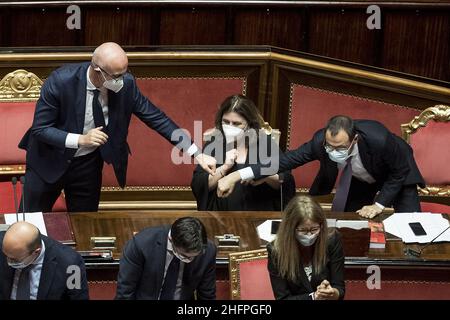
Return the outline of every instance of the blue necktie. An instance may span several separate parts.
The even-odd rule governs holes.
[[[167,270],[160,296],[160,300],[174,300],[176,285],[178,278],[179,269],[180,265],[180,260],[176,257],[174,256]]]
[[[103,127],[103,131],[109,136],[108,140],[105,144],[100,146],[100,150],[103,160],[108,163],[111,163],[113,158],[113,153],[111,149],[111,143],[110,141],[111,137],[108,132],[108,128],[106,125],[102,107],[99,101],[99,90],[94,90],[93,106],[93,115],[95,127]]]
[[[347,200],[352,177],[351,157],[346,160],[346,164],[343,170],[338,183],[335,196],[333,200],[332,207],[331,211],[338,212],[344,212]]]

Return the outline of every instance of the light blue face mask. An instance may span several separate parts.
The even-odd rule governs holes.
[[[331,152],[327,151],[329,158],[333,161],[339,163],[345,163],[345,162],[348,158],[349,157],[348,150],[332,150]]]

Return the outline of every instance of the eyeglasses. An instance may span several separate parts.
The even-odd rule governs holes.
[[[339,152],[346,151],[350,151],[350,149],[354,144],[357,141],[358,135],[355,135],[355,136],[349,146],[340,146],[334,147],[328,144],[324,138],[323,144],[324,148],[325,148],[326,152],[338,151]]]
[[[318,227],[309,228],[311,229],[300,228],[296,228],[296,231],[300,234],[301,234],[305,235],[309,233],[314,234],[319,232],[321,228],[320,226],[316,226]]]
[[[103,77],[107,80],[104,74],[105,74],[110,78],[117,81],[121,79],[126,73],[130,73],[129,67],[124,73],[116,75],[112,75],[105,71],[104,69],[97,65],[93,64],[92,64],[94,68],[99,68],[100,72],[101,72]]]

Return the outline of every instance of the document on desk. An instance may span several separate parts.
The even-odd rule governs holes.
[[[385,231],[394,235],[402,239],[406,243],[428,243],[441,233],[449,226],[449,221],[440,214],[436,214],[424,212],[415,212],[413,213],[395,213],[393,214],[383,221]],[[409,224],[414,222],[419,222],[425,230],[426,235],[420,236],[416,236],[409,225]],[[450,242],[450,229],[449,229],[437,238],[434,242]]]
[[[47,232],[42,212],[32,212],[30,213],[25,213],[25,221],[36,226],[40,231],[40,233],[47,236]],[[5,223],[10,225],[16,222],[17,222],[16,214],[12,214],[6,214],[4,215]],[[18,221],[24,221],[24,214],[19,212],[18,217]]]

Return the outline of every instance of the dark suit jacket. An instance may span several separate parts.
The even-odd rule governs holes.
[[[71,248],[45,236],[41,236],[45,245],[45,255],[43,263],[37,297],[38,300],[85,300],[89,299],[87,279],[84,262],[81,256]],[[8,266],[6,257],[1,249],[0,251],[0,300],[9,300],[13,283],[15,269]],[[67,274],[68,266],[77,265],[81,271],[81,289],[68,289],[66,283],[69,277],[73,276],[75,273],[71,271]],[[0,232],[0,249],[2,248],[4,236],[5,232]],[[74,283],[70,277],[69,283]]]
[[[157,300],[163,283],[163,279],[166,256],[168,235],[171,226],[159,226],[145,229],[139,233],[126,244],[120,263],[116,300],[117,299]],[[205,253],[195,258],[191,263],[185,264],[182,284],[181,299],[186,300],[193,299],[195,290],[197,299],[202,300],[208,300],[215,299],[216,295],[216,277],[215,273],[216,259],[216,250],[215,245],[209,241]]]
[[[339,292],[339,299],[343,299],[345,294],[344,269],[344,261],[345,259],[342,246],[340,234],[336,231],[330,237],[328,241],[326,266],[319,275],[316,275],[313,270],[310,283],[303,268],[301,269],[299,281],[294,283],[281,277],[275,264],[272,249],[272,244],[270,243],[267,247],[269,255],[268,260],[268,267],[273,291],[276,299],[301,300],[311,300],[309,294],[316,291],[317,286],[319,286],[324,279],[328,280],[333,288],[336,288]]]
[[[385,206],[391,206],[397,195],[404,185],[413,185],[417,184],[423,187],[425,183],[415,162],[411,147],[403,140],[389,131],[386,127],[377,121],[367,120],[355,120],[354,123],[356,132],[359,136],[358,143],[359,153],[364,167],[380,187],[380,192],[376,197],[375,201]],[[331,193],[338,175],[337,163],[330,159],[323,146],[325,135],[325,128],[316,132],[311,140],[298,148],[280,155],[280,162],[279,171],[290,170],[315,160],[320,161],[320,169],[309,191],[310,195],[323,195]],[[251,166],[256,179],[260,177],[260,164]]]
[[[77,149],[65,148],[65,141],[68,133],[82,134],[84,125],[86,98],[87,69],[90,63],[76,64],[66,65],[52,72],[42,88],[39,100],[37,101],[33,124],[20,142],[19,147],[27,150],[27,166],[33,169],[46,183],[55,183],[68,168]],[[186,150],[190,145],[191,140],[186,134],[182,133],[178,141],[171,141],[171,135],[178,126],[141,94],[132,75],[127,73],[124,77],[124,87],[117,93],[108,90],[108,100],[109,118],[108,127],[109,139],[113,149],[114,158],[112,163],[120,187],[125,187],[128,156],[130,151],[127,141],[128,127],[133,113],[148,126],[156,131],[173,144],[179,144],[179,147]]]

